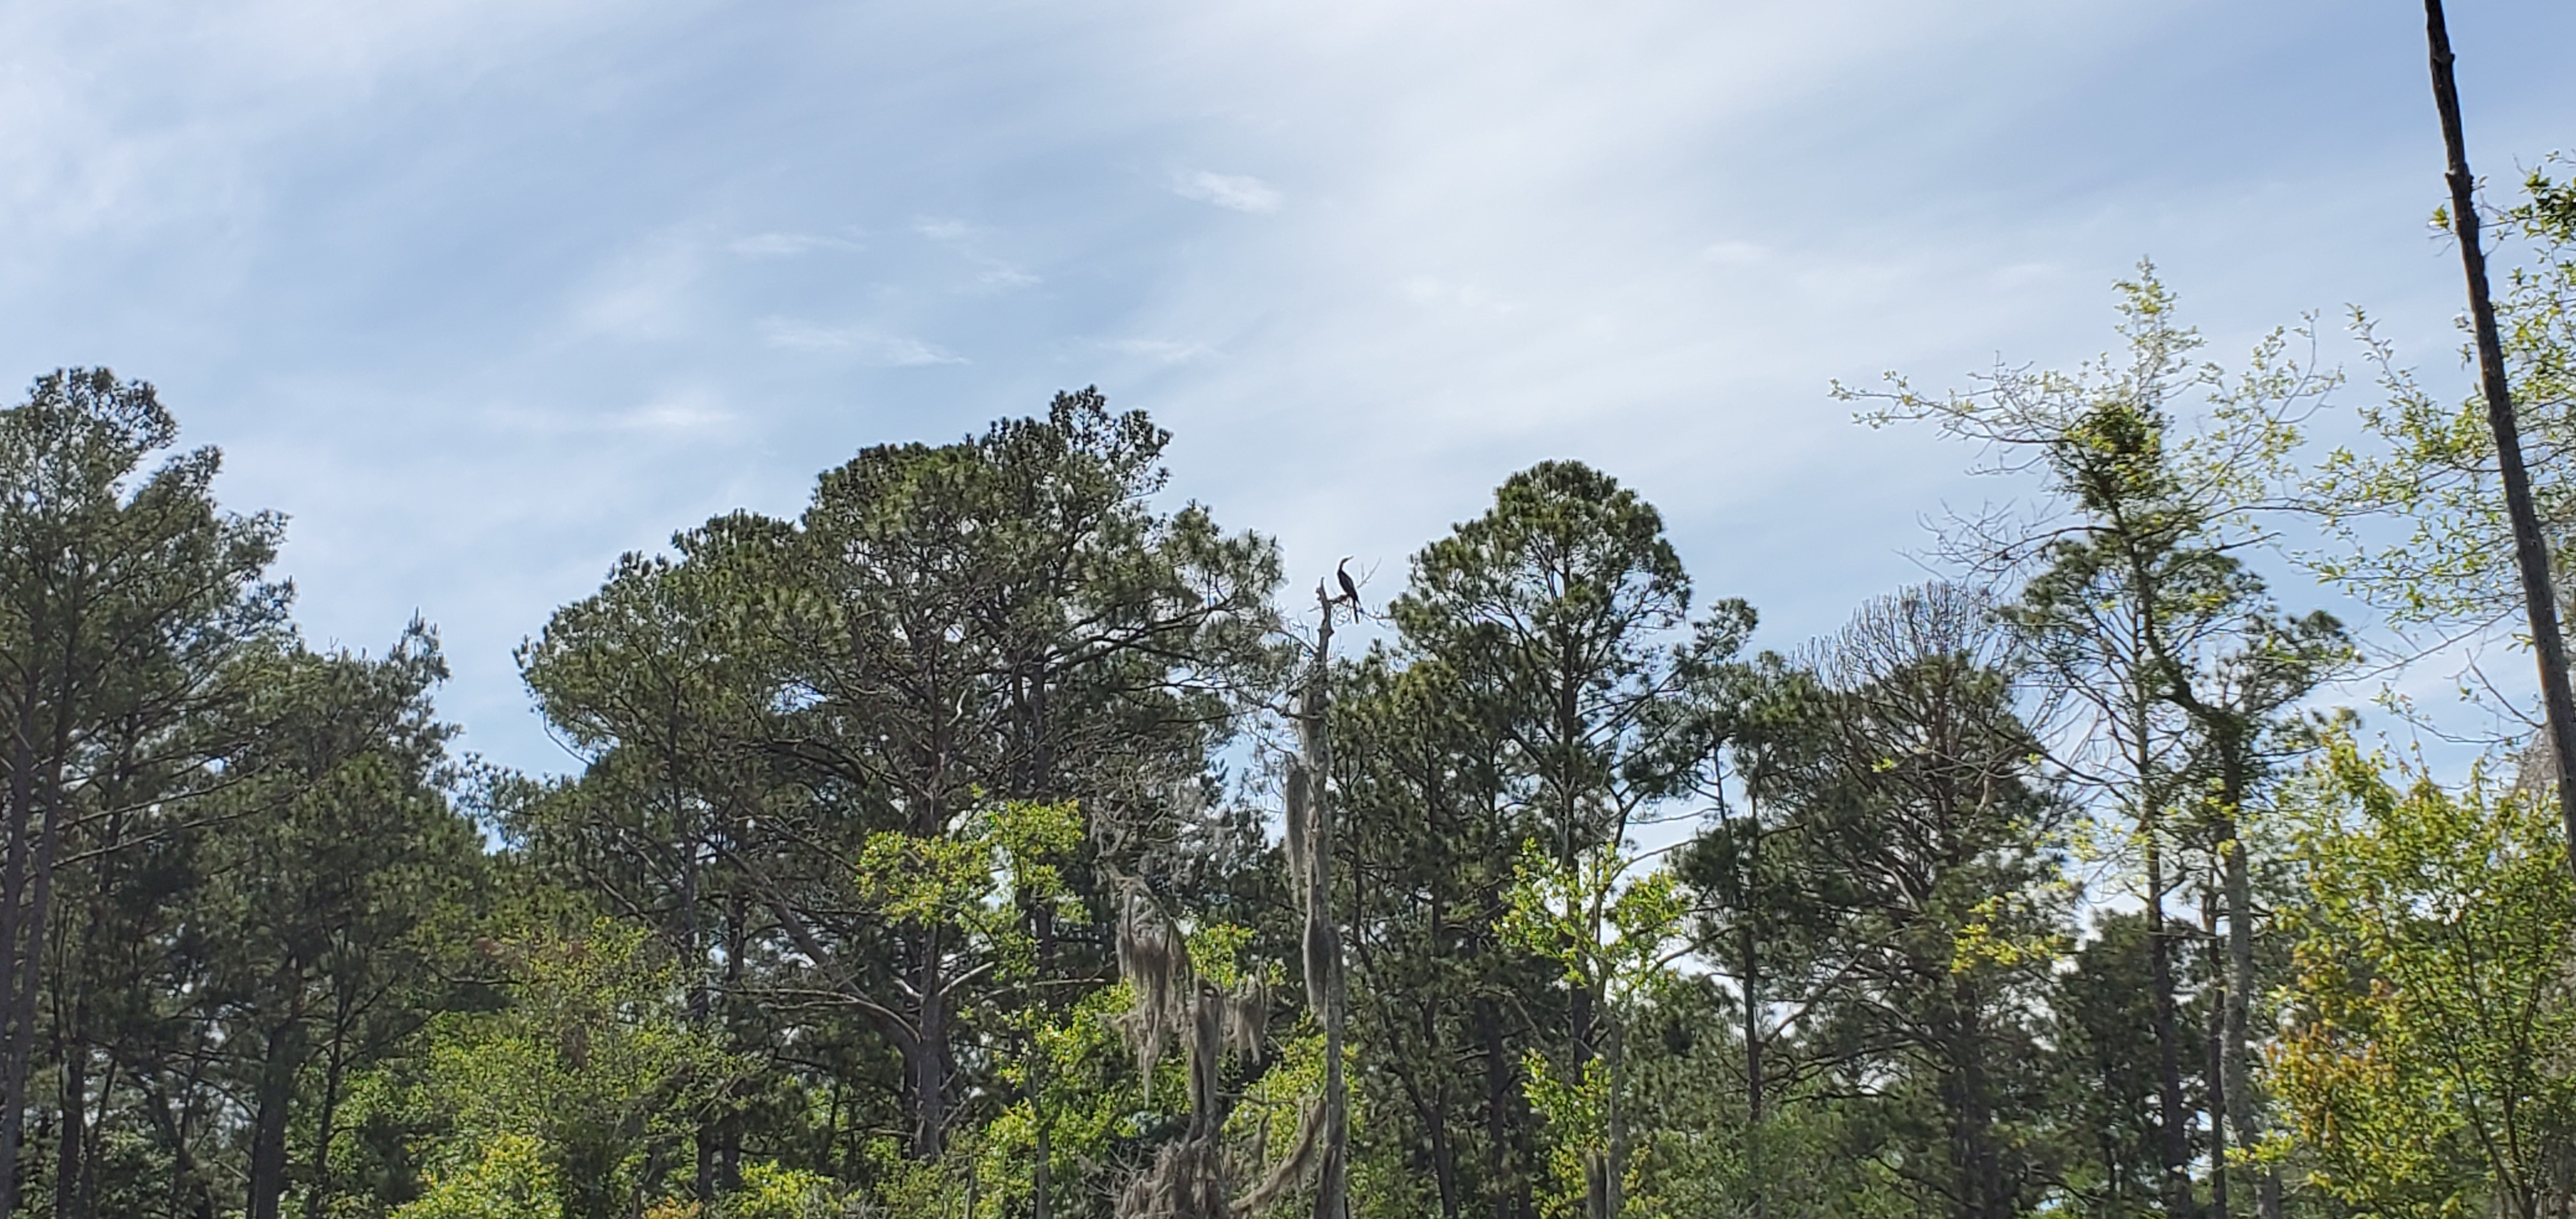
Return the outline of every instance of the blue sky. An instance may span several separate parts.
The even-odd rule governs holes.
[[[2392,0],[1811,0],[1805,3],[1280,2],[832,4],[564,0],[37,2],[0,9],[0,376],[94,363],[158,383],[193,441],[227,450],[226,502],[288,511],[302,618],[315,639],[380,649],[416,609],[441,626],[457,675],[442,704],[477,751],[534,770],[569,765],[528,713],[507,652],[629,551],[733,506],[794,513],[818,471],[880,440],[948,439],[1087,383],[1173,427],[1177,491],[1283,540],[1301,581],[1356,553],[1392,593],[1410,550],[1479,509],[1502,476],[1543,457],[1577,456],[1618,474],[1663,507],[1704,592],[1752,599],[1777,646],[1835,626],[1857,599],[1916,577],[1924,514],[2006,490],[1961,479],[1969,456],[1922,432],[1867,433],[1825,388],[1897,368],[1938,386],[2003,359],[2066,364],[2110,345],[2110,281],[2150,254],[2222,355],[2306,311],[2365,304],[2438,384],[2455,384],[2456,265],[2423,223],[2442,190],[2417,7]],[[2576,141],[2576,5],[2527,0],[2454,5],[2473,156],[2496,179]]]

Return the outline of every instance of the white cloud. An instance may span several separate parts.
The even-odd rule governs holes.
[[[613,425],[621,430],[653,434],[679,434],[702,435],[724,431],[738,424],[740,419],[734,412],[724,409],[710,397],[702,394],[684,394],[647,404],[613,418]]]
[[[1146,338],[1129,338],[1105,342],[1101,345],[1108,350],[1166,365],[1188,364],[1218,355],[1214,349],[1202,343]]]
[[[1493,314],[1508,314],[1518,311],[1519,305],[1486,288],[1473,284],[1453,283],[1434,276],[1418,275],[1406,279],[1398,285],[1400,293],[1409,300],[1422,305],[1447,307]]]
[[[1183,197],[1246,213],[1265,214],[1278,211],[1284,204],[1284,196],[1277,188],[1258,178],[1247,175],[1229,175],[1206,171],[1177,174],[1171,186],[1173,192]]]
[[[836,252],[858,252],[866,248],[862,242],[849,237],[797,232],[765,232],[741,236],[727,243],[726,248],[729,252],[746,257],[786,257],[821,251]]]
[[[602,410],[574,411],[547,404],[504,398],[486,403],[467,416],[480,428],[516,437],[579,438],[611,434],[627,434],[647,437],[684,437],[696,441],[738,427],[744,420],[716,394],[704,388],[675,388],[652,396],[636,406]]]
[[[982,245],[980,230],[964,221],[951,218],[922,218],[915,221],[912,229],[919,235],[950,250],[976,268],[975,282],[979,287],[1006,290],[1030,287],[1044,282],[1041,277],[1005,260],[989,254]]]
[[[824,327],[778,319],[763,322],[764,342],[773,348],[810,351],[845,351],[854,354],[864,363],[878,367],[895,368],[967,364],[967,358],[918,338],[887,334],[869,327]]]
[[[1266,0],[1010,6],[720,5],[708,0],[121,1],[0,6],[0,232],[0,379],[89,359],[158,381],[197,440],[228,446],[227,500],[296,512],[296,560],[316,633],[381,639],[417,604],[449,628],[472,745],[522,765],[559,765],[526,716],[508,647],[623,552],[734,504],[791,513],[830,454],[890,437],[954,435],[1002,412],[1036,409],[1073,354],[1103,364],[1102,388],[1173,427],[1175,491],[1282,538],[1301,583],[1347,552],[1388,564],[1479,508],[1500,476],[1543,457],[1576,456],[1613,472],[1662,506],[1704,590],[1754,598],[1775,644],[1833,624],[1858,595],[1916,575],[1901,555],[1968,457],[1921,433],[1857,431],[1822,387],[1898,367],[1934,388],[2004,356],[2062,366],[2110,342],[2107,281],[2152,252],[2219,354],[2302,308],[2369,303],[2415,352],[2448,353],[2456,274],[2417,232],[2431,197],[2421,114],[2421,26],[2323,1],[2071,6],[2046,0],[1648,0],[1578,9],[1550,0]],[[2565,0],[2510,0],[2457,18],[2465,67],[2514,86],[2479,113],[2486,162],[2505,167],[2560,140],[2576,81],[2546,59],[2576,34]],[[1175,224],[1173,195],[1263,221]],[[482,423],[484,402],[521,403],[526,420]]]
[[[576,333],[632,341],[668,340],[683,336],[692,326],[691,296],[700,272],[698,251],[689,241],[666,235],[614,256],[574,301],[571,312]]]

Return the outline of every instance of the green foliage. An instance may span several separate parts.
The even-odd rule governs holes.
[[[817,1173],[770,1164],[757,1164],[745,1169],[739,1188],[719,1202],[712,1212],[715,1219],[838,1219],[848,1212],[839,1187],[834,1181]]]
[[[1636,1187],[1631,1159],[1626,1044],[1630,1027],[1644,1015],[1652,995],[1672,983],[1674,962],[1683,952],[1685,903],[1676,875],[1648,859],[1607,844],[1587,850],[1574,869],[1562,869],[1535,843],[1527,844],[1501,931],[1526,949],[1559,965],[1565,984],[1599,997],[1607,1030],[1603,1055],[1565,1062],[1533,1049],[1524,1056],[1525,1092],[1554,1140],[1549,1158],[1553,1186],[1544,1199],[1549,1214],[1581,1215],[1587,1193],[1601,1174],[1618,1171],[1622,1194]],[[1648,1214],[1653,1212],[1624,1206],[1621,1213]]]
[[[1987,585],[1936,584],[1869,601],[1845,628],[1789,654],[1743,655],[1755,617],[1740,601],[1701,604],[1658,510],[1603,471],[1553,460],[1509,476],[1482,513],[1420,549],[1370,651],[1329,671],[1331,854],[1324,917],[1349,968],[1342,1054],[1286,1000],[1288,962],[1326,959],[1270,834],[1270,762],[1292,665],[1275,546],[1166,499],[1165,432],[1087,390],[948,444],[878,444],[825,473],[793,519],[731,513],[629,557],[517,652],[536,705],[580,761],[578,775],[533,779],[455,762],[429,699],[445,667],[423,623],[377,658],[303,646],[269,577],[279,524],[215,507],[212,451],[183,454],[150,386],[60,373],[0,418],[0,790],[0,1068],[24,1214],[264,1219],[1110,1219],[1331,1213],[1313,1133],[1330,1076],[1350,1081],[1350,1214],[1370,1219],[2118,1217],[2264,1213],[2266,1172],[2303,1173],[2302,1214],[2535,1216],[2576,1186],[2569,966],[2576,888],[2541,801],[2397,776],[2344,741],[2284,791],[2321,725],[2305,708],[2352,652],[2342,623],[2280,608],[2257,567],[2278,507],[2323,487],[2338,522],[2409,511],[2424,531],[2335,572],[2422,620],[2474,611],[2495,580],[2475,428],[2404,385],[2378,420],[2398,454],[2297,468],[2307,415],[2337,382],[2277,332],[2233,375],[2211,364],[2149,267],[2119,290],[2121,351],[2064,374],[2005,367],[1964,394],[1873,394],[1872,421],[1925,420],[2040,484],[2037,515],[1955,522],[1948,555]],[[2505,303],[2545,462],[2564,457],[2576,189],[2536,176],[2509,218],[2533,253]],[[2131,892],[2077,928],[2076,850],[2093,875]],[[2249,1151],[2267,1097],[2242,1076],[2258,1047],[2285,1124]]]
[[[2568,1189],[2576,1136],[2576,1078],[2564,1056],[2576,1037],[2567,953],[2576,931],[2576,889],[2553,804],[2526,791],[2497,791],[2479,774],[2457,792],[2385,764],[2340,737],[2298,792],[2299,846],[2308,890],[2286,915],[2296,939],[2296,971],[2286,993],[2292,1020],[2270,1063],[2272,1085],[2296,1121],[2294,1137],[2271,1150],[2306,1166],[2311,1184],[2362,1213],[2390,1216],[2533,1215]]]
[[[2424,386],[2392,345],[2377,337],[2367,316],[2355,310],[2352,326],[2377,370],[2382,397],[2358,411],[2377,446],[2337,448],[2311,474],[2309,494],[2342,545],[2308,557],[2312,568],[2406,625],[2428,626],[2443,634],[2520,621],[2521,595],[2484,398],[2473,388],[2452,399]],[[2534,500],[2564,600],[2576,522],[2576,370],[2576,227],[2569,186],[2550,175],[2567,164],[2553,157],[2524,180],[2522,194],[2489,230],[2502,238],[2490,261],[2505,272],[2493,300]]]
[[[560,1219],[563,1205],[559,1168],[539,1137],[527,1133],[507,1131],[492,1134],[445,1170],[432,1170],[422,1197],[395,1210],[396,1219]]]
[[[734,1103],[747,1066],[688,1024],[679,974],[637,930],[603,919],[570,934],[540,932],[491,946],[509,993],[508,1005],[496,1011],[447,1013],[433,1023],[419,1078],[398,1101],[434,1132],[413,1149],[431,1184],[421,1200],[396,1213],[404,1219],[461,1214],[514,1214],[507,1206],[553,1207],[560,1219],[622,1219],[647,1202],[683,1193],[681,1148],[703,1118]]]

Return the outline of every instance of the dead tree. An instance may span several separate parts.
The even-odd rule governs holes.
[[[2570,843],[2570,864],[2576,867],[2576,711],[2550,569],[2550,555],[2532,499],[2480,239],[2480,222],[2474,197],[2475,180],[2467,163],[2451,50],[2441,0],[2425,0],[2432,81],[2447,154],[2446,176],[2451,196],[2450,217],[2459,245],[2468,293],[2483,396],[2493,437],[2539,674],[2562,820]]]
[[[1139,883],[1129,880],[1117,934],[1118,964],[1135,997],[1121,1023],[1148,1089],[1160,1059],[1176,1042],[1185,1054],[1191,1088],[1189,1124],[1119,1196],[1118,1219],[1239,1219],[1264,1213],[1309,1180],[1315,1183],[1313,1219],[1347,1219],[1347,1085],[1343,1069],[1346,999],[1339,927],[1331,916],[1333,821],[1326,780],[1329,770],[1329,658],[1335,612],[1359,613],[1357,593],[1345,575],[1339,597],[1320,581],[1316,592],[1322,619],[1311,662],[1292,711],[1299,744],[1285,771],[1285,854],[1302,919],[1300,953],[1309,1010],[1325,1035],[1324,1093],[1304,1110],[1292,1148],[1240,1197],[1231,1196],[1232,1173],[1222,1141],[1225,1111],[1218,1074],[1226,1053],[1258,1059],[1270,1001],[1268,990],[1252,977],[1231,989],[1215,986],[1196,972],[1180,929],[1158,909]]]
[[[1299,750],[1288,766],[1286,800],[1286,851],[1303,918],[1302,959],[1309,1009],[1325,1033],[1325,1092],[1319,1103],[1321,1153],[1313,1219],[1345,1219],[1347,1212],[1347,1088],[1343,1072],[1346,999],[1340,932],[1330,913],[1334,824],[1326,780],[1330,772],[1329,707],[1329,659],[1335,610],[1345,607],[1355,616],[1360,612],[1356,589],[1348,576],[1336,570],[1343,591],[1337,598],[1319,581],[1316,594],[1322,619],[1311,666],[1296,708]]]

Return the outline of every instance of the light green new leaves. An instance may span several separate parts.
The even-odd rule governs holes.
[[[679,1149],[708,1111],[724,1106],[750,1069],[685,1020],[679,971],[653,953],[647,933],[602,919],[578,936],[539,935],[492,949],[513,984],[512,1003],[500,1011],[451,1013],[432,1027],[428,1069],[408,1104],[437,1118],[440,1132],[417,1149],[430,1172],[426,1196],[396,1212],[397,1219],[460,1219],[467,1216],[607,1219],[632,1212],[639,1202],[676,1194]]]
[[[2295,1123],[2296,1150],[2313,1157],[2312,1183],[2367,1215],[2443,1217],[2493,1213],[2528,1215],[2542,1193],[2558,1186],[2545,1176],[2576,1134],[2576,1083],[2561,1056],[2576,1037],[2565,955],[2576,926],[2576,881],[2571,883],[2553,807],[2524,793],[2493,793],[2479,777],[2457,794],[2400,771],[2394,783],[2379,760],[2338,739],[2290,804],[2304,825],[2298,842],[2309,891],[2282,919],[2295,938],[2297,975],[2286,991],[2293,1020],[2271,1059],[2271,1085]]]
[[[1503,923],[1505,937],[1558,964],[1567,983],[1601,1001],[1605,1047],[1580,1063],[1558,1062],[1533,1049],[1524,1053],[1525,1094],[1551,1131],[1549,1213],[1559,1215],[1581,1214],[1591,1173],[1607,1170],[1632,1177],[1640,1161],[1629,1156],[1620,1114],[1625,1101],[1621,1043],[1628,1023],[1666,981],[1681,950],[1687,902],[1674,872],[1613,843],[1585,850],[1572,870],[1557,866],[1536,842],[1525,844]],[[1633,1192],[1638,1182],[1625,1179],[1621,1194]]]
[[[2357,310],[2351,324],[2379,372],[2384,401],[2363,407],[2362,421],[2382,442],[2378,451],[2337,450],[2313,477],[2309,493],[2344,545],[2336,552],[2313,556],[2312,567],[2406,623],[2458,626],[2517,619],[2521,598],[2485,402],[2473,388],[2449,399],[2426,388]],[[2493,230],[2503,239],[2493,261],[2506,269],[2495,302],[2506,364],[2534,497],[2565,600],[2570,542],[2576,540],[2576,361],[2576,187],[2550,179],[2546,168],[2526,178],[2523,201],[2507,209]]]

